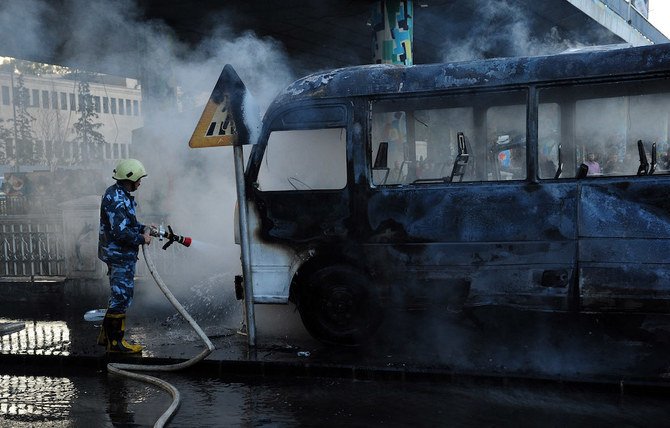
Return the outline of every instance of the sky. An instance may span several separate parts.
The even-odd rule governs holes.
[[[651,23],[668,37],[670,38],[670,0],[650,0],[649,9],[650,7],[650,14],[649,19]]]

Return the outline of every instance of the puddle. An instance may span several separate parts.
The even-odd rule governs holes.
[[[69,355],[70,351],[70,330],[65,321],[25,321],[0,318],[0,324],[24,324],[24,328],[10,334],[6,334],[1,337],[0,346],[0,353],[7,354],[50,355]]]

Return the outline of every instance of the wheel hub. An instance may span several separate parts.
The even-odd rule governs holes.
[[[353,313],[355,309],[355,302],[352,294],[345,289],[341,288],[338,288],[331,291],[331,292],[326,298],[324,307],[327,318],[339,324],[347,324],[353,317]]]

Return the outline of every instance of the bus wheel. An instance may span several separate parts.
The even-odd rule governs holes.
[[[298,307],[301,318],[308,332],[317,339],[323,342],[344,345],[358,345],[371,336],[378,327],[381,320],[381,311],[377,294],[364,274],[345,266],[332,266],[315,272],[302,289]]]

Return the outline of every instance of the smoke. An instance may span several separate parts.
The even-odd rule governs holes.
[[[188,142],[208,98],[224,65],[230,62],[244,82],[261,110],[265,109],[276,93],[294,79],[291,66],[281,45],[273,39],[256,37],[252,32],[233,34],[228,24],[230,16],[210,16],[211,21],[202,24],[210,36],[194,46],[181,43],[165,23],[158,21],[145,21],[137,0],[122,0],[111,2],[100,0],[64,0],[56,3],[45,0],[9,0],[0,4],[0,25],[4,36],[2,54],[29,59],[60,58],[63,64],[121,76],[139,76],[145,93],[151,94],[143,100],[144,128],[135,132],[131,155],[144,163],[149,172],[136,196],[140,206],[140,220],[146,222],[163,220],[172,225],[176,233],[189,236],[206,244],[183,260],[183,272],[201,278],[205,272],[229,272],[232,285],[232,275],[240,271],[239,248],[233,241],[233,220],[236,195],[232,148],[189,149]],[[109,165],[100,174],[109,181]],[[178,88],[177,93],[170,93],[171,88]],[[142,219],[142,215],[155,214]]]
[[[0,27],[3,31],[3,48],[8,56],[12,54],[18,56],[19,51],[27,57],[37,58],[46,57],[46,53],[55,51],[59,42],[56,29],[43,24],[48,21],[48,17],[57,13],[48,2],[41,0],[29,0],[23,1],[13,0],[3,2],[0,6]]]
[[[550,27],[546,33],[540,34],[535,34],[533,29],[535,24],[527,9],[522,7],[519,3],[505,0],[493,0],[491,1],[478,1],[472,8],[473,15],[462,22],[451,22],[456,28],[452,37],[448,37],[441,46],[441,61],[448,62],[482,59],[494,57],[527,56],[557,53],[568,49],[583,46],[581,42],[571,39],[571,35],[562,34],[556,26]]]

